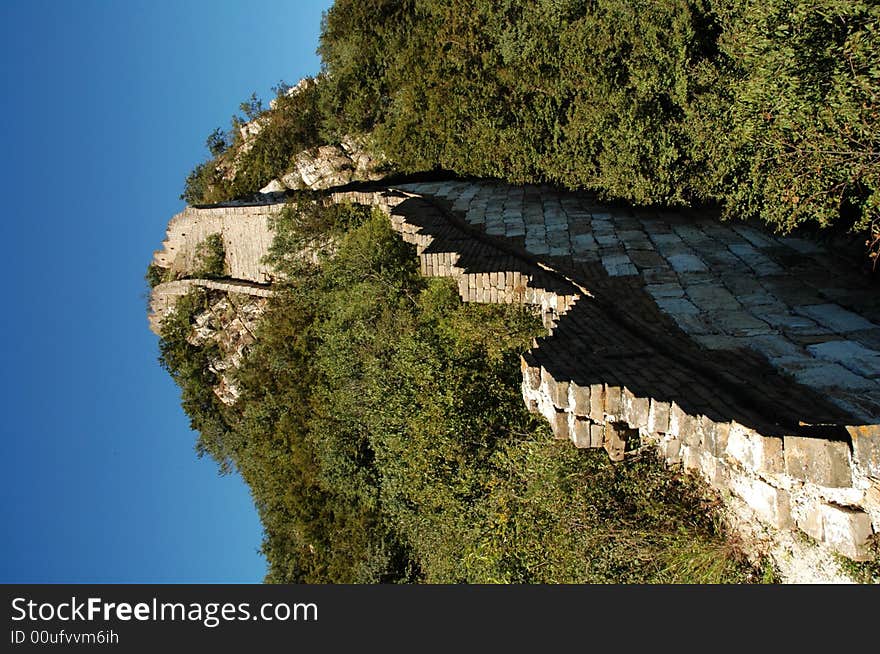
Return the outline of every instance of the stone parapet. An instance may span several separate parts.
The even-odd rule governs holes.
[[[878,339],[877,325],[795,286],[770,256],[781,244],[750,229],[699,225],[661,215],[631,215],[540,187],[503,188],[462,182],[328,193],[328,201],[364,204],[380,208],[405,241],[415,246],[422,275],[452,277],[464,302],[525,303],[540,308],[547,331],[522,358],[522,394],[528,408],[546,417],[555,435],[579,448],[604,449],[614,461],[625,460],[631,451],[653,446],[667,463],[697,474],[718,492],[733,514],[731,523],[766,531],[771,555],[797,531],[815,541],[821,549],[858,560],[870,556],[869,541],[880,528],[880,416],[876,414],[877,383],[873,368],[844,358]],[[251,282],[269,282],[273,274],[261,262],[272,240],[268,222],[284,198],[266,195],[267,204],[187,209],[172,220],[164,247],[153,260],[157,265],[184,274],[193,263],[196,245],[213,232],[222,234],[232,276]],[[153,298],[155,316],[193,284],[205,285],[204,279],[158,285]],[[716,271],[727,265],[748,272],[715,285]],[[512,203],[520,210],[495,210],[492,203]],[[717,251],[715,242],[730,246]]]

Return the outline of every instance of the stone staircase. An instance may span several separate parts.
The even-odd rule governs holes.
[[[556,436],[582,448],[603,448],[617,462],[652,446],[669,463],[697,473],[718,491],[728,509],[728,522],[756,548],[771,554],[792,580],[824,580],[818,558],[808,574],[797,568],[797,560],[815,556],[797,533],[808,535],[824,554],[836,553],[857,560],[871,557],[869,542],[880,527],[880,304],[870,285],[810,240],[772,237],[754,226],[721,223],[709,217],[604,206],[589,194],[564,193],[547,187],[515,187],[485,182],[452,181],[333,189],[327,199],[380,207],[406,241],[415,245],[423,275],[453,277],[465,302],[522,302],[540,307],[548,333],[522,355],[523,398],[531,410],[546,416]],[[268,216],[286,197],[275,194],[249,207],[192,209],[187,212],[213,211],[235,222],[240,215]],[[252,270],[260,283],[269,275],[252,260],[268,240],[261,236],[259,248],[242,244],[239,271]],[[179,263],[167,248],[154,261],[165,268]],[[184,234],[190,229],[180,220],[173,233]],[[234,236],[226,246],[228,252],[239,248]]]

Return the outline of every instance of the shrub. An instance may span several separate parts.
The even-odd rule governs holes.
[[[225,259],[225,248],[222,236],[219,232],[210,235],[196,247],[196,253],[192,276],[196,278],[204,278],[208,279],[225,277],[227,270]]]

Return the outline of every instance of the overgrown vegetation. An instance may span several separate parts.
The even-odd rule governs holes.
[[[856,561],[840,555],[837,556],[837,560],[842,570],[854,581],[858,583],[871,584],[880,584],[880,535],[874,533],[867,547],[869,553],[873,558],[868,561]]]
[[[163,268],[151,262],[148,266],[144,278],[151,290],[163,282],[171,281],[168,269]]]
[[[239,107],[244,115],[233,116],[230,131],[225,132],[219,127],[206,140],[206,145],[213,158],[197,166],[187,178],[181,198],[191,205],[216,203],[254,193],[274,178],[287,171],[295,154],[321,143],[318,131],[323,122],[318,106],[318,86],[311,83],[303,83],[296,93],[288,94],[288,87],[282,82],[276,88],[277,95],[271,108],[265,111],[255,94]],[[251,121],[258,125],[256,135],[247,136],[246,124]]]
[[[320,142],[335,142],[347,133],[366,134],[404,172],[440,167],[464,174],[498,177],[513,182],[547,181],[571,188],[590,188],[637,203],[679,204],[719,202],[728,217],[759,217],[779,231],[803,225],[865,231],[880,208],[880,4],[849,0],[595,0],[539,0],[527,3],[480,0],[337,0],[324,19],[320,48],[324,69],[320,82],[291,97],[281,96],[275,109],[260,115],[266,125],[250,150],[235,145],[193,172],[184,195],[189,202],[209,202],[251,192],[285,171],[295,151]],[[238,156],[242,173],[232,181],[217,177],[216,171]]]
[[[211,351],[190,345],[193,315],[204,306],[204,294],[189,295],[163,325],[162,362],[183,389],[183,405],[200,435],[199,450],[240,471],[251,488],[265,528],[264,552],[269,563],[268,582],[550,582],[715,582],[748,580],[750,573],[720,537],[698,487],[647,455],[614,465],[603,452],[585,452],[553,439],[546,424],[525,411],[519,389],[519,354],[541,330],[537,317],[521,306],[462,305],[453,283],[419,276],[413,250],[391,231],[387,218],[364,207],[328,206],[303,198],[296,211],[286,211],[275,225],[278,235],[271,257],[287,281],[277,286],[254,345],[236,379],[243,394],[232,410],[221,405],[212,392]],[[317,257],[290,256],[306,245]]]
[[[220,233],[209,234],[196,248],[193,276],[199,278],[211,279],[225,277],[227,270],[225,259],[226,255],[223,239]]]

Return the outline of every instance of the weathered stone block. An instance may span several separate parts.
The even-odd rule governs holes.
[[[589,420],[575,417],[570,424],[570,432],[571,440],[577,448],[587,448],[591,447],[591,439],[590,432],[591,424]]]
[[[554,405],[560,409],[564,409],[568,408],[568,381],[557,381],[543,366],[541,369],[541,382],[546,394]]]
[[[822,516],[821,503],[815,502],[804,510],[803,514],[797,521],[797,526],[808,535],[821,543],[824,539],[823,518]]]
[[[541,383],[541,368],[537,366],[529,365],[525,358],[521,357],[521,367],[523,378],[529,389],[537,391]]]
[[[579,416],[589,416],[591,412],[590,391],[590,386],[582,386],[571,382],[569,385],[569,401],[568,405],[573,412]]]
[[[680,407],[677,403],[673,402],[670,411],[668,433],[682,440],[689,436],[693,430],[695,421],[693,416],[691,416]]]
[[[605,436],[604,434],[605,428],[604,424],[592,423],[590,426],[590,448],[603,448]]]
[[[696,470],[700,468],[699,449],[685,444],[681,448],[681,459],[683,467],[687,470]]]
[[[605,386],[605,401],[604,412],[607,420],[616,421],[620,413],[622,389],[616,386]]]
[[[784,439],[784,459],[786,472],[795,478],[827,487],[848,487],[852,486],[849,445],[843,441],[830,441],[825,439],[787,436]]]
[[[665,402],[659,402],[652,398],[650,401],[649,415],[647,429],[653,433],[664,433],[668,432],[669,422],[670,405]]]
[[[606,423],[604,447],[612,461],[619,461],[623,460],[626,446],[626,441],[629,430],[622,426],[615,423]]]
[[[703,447],[704,439],[704,429],[703,420],[704,416],[691,416],[688,422],[690,427],[683,435],[683,442],[687,445],[692,448],[698,449]]]
[[[880,478],[880,425],[864,425],[862,426],[848,426],[847,430],[851,437],[854,457],[860,470],[871,477]]]
[[[717,457],[722,456],[727,446],[730,423],[718,423],[704,416],[702,417],[703,433],[703,446],[706,451]]]
[[[720,458],[712,457],[716,460],[715,469],[714,486],[717,488],[730,488],[731,471],[727,462]]]
[[[658,448],[661,456],[670,464],[677,464],[681,462],[681,441],[677,438],[669,436],[659,444]]]
[[[761,520],[777,528],[784,529],[792,528],[794,524],[791,514],[789,495],[785,490],[774,487],[761,480],[742,475],[738,475],[730,481],[730,489],[742,498]]]
[[[570,439],[569,428],[569,423],[567,413],[558,409],[550,420],[551,428],[554,434],[555,438],[562,440]]]
[[[647,428],[650,405],[650,400],[646,397],[637,397],[629,389],[624,388],[622,392],[622,408],[621,412],[623,420],[627,422],[633,429]]]
[[[870,555],[867,548],[868,540],[872,533],[871,520],[865,512],[853,510],[829,504],[823,504],[821,509],[824,532],[824,542],[836,551],[854,560],[870,560]]]
[[[784,467],[782,438],[763,436],[733,420],[729,429],[726,453],[748,470],[773,473],[782,472]]]
[[[596,422],[604,422],[605,420],[604,410],[605,400],[605,389],[603,384],[593,384],[590,388],[590,417]]]

